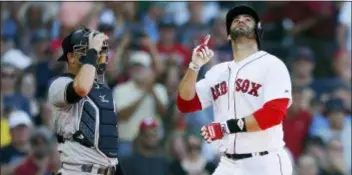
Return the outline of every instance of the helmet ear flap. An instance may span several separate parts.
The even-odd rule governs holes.
[[[263,35],[263,30],[260,20],[257,24],[255,29],[256,37],[258,48],[259,50],[261,47],[261,41],[260,41]]]

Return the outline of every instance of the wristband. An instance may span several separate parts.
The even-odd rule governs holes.
[[[80,60],[82,64],[87,64],[91,65],[95,67],[97,63],[97,56],[98,58],[97,54],[98,55],[96,50],[94,49],[89,49],[87,52],[86,58],[85,56],[84,58]]]
[[[244,118],[240,119],[231,119],[226,121],[227,126],[227,130],[230,134],[231,133],[246,132],[247,130],[245,120]]]
[[[192,71],[198,72],[200,70],[200,66],[197,65],[192,62],[189,64],[189,69],[194,70]]]

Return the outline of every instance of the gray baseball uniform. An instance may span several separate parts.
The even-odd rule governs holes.
[[[56,132],[59,137],[59,146],[58,150],[60,154],[60,159],[63,164],[60,172],[63,174],[77,174],[81,173],[86,174],[102,174],[99,169],[101,167],[111,167],[117,165],[118,161],[117,156],[117,132],[116,111],[113,99],[111,94],[111,90],[106,86],[95,82],[90,93],[86,96],[73,103],[68,99],[69,95],[66,88],[73,82],[73,75],[67,74],[55,79],[50,86],[48,95],[50,103],[53,105],[53,120]],[[82,169],[87,168],[87,166],[83,167],[81,166],[86,165],[93,170],[82,172]]]

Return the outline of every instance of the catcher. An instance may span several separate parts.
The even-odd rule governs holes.
[[[104,74],[108,58],[107,59],[108,47],[107,42],[108,38],[105,34],[85,28],[74,31],[64,39],[62,44],[63,54],[58,61],[65,61],[68,66],[68,72],[53,80],[49,88],[49,100],[53,107],[53,112],[54,124],[59,144],[58,148],[62,165],[58,174],[67,175],[93,174],[116,175],[122,175],[124,174],[118,161],[117,154],[118,137],[117,128],[117,115],[111,91],[104,81]]]

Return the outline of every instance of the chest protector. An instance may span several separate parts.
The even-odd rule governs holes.
[[[85,102],[83,103],[82,110],[79,122],[79,130],[73,135],[73,139],[82,144],[88,147],[94,148],[108,157],[113,158],[117,157],[118,142],[117,123],[117,118],[114,107],[114,103],[112,95],[112,91],[106,86],[101,84],[95,84],[86,98]]]

